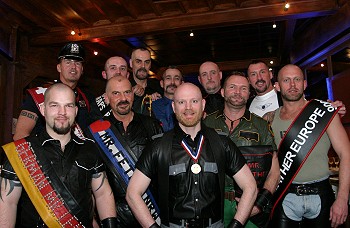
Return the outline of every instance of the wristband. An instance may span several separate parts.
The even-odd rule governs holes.
[[[242,223],[237,220],[238,219],[233,219],[230,224],[229,224],[227,228],[243,228],[243,227]]]
[[[268,212],[270,208],[270,206],[271,200],[273,196],[270,192],[269,190],[262,188],[259,192],[257,198],[255,202],[255,206],[256,206],[263,212]]]
[[[160,228],[160,227],[156,222],[152,224],[149,228]]]
[[[102,228],[116,228],[117,226],[117,218],[115,217],[108,217],[110,218],[106,218],[101,221]]]

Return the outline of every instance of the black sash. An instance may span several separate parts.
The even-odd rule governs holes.
[[[42,171],[50,178],[50,182],[53,187],[61,197],[69,209],[71,213],[77,218],[80,223],[86,227],[91,227],[91,221],[89,221],[89,217],[87,217],[88,213],[84,212],[84,209],[80,207],[80,206],[67,187],[61,180],[52,166],[50,160],[45,156],[46,152],[37,140],[32,140],[30,141],[33,153],[36,155],[38,163],[40,163]],[[68,170],[73,164],[74,158],[69,167],[67,165]]]
[[[285,196],[290,185],[298,173],[305,161],[324,133],[339,109],[334,108],[330,103],[315,99],[310,101],[306,104],[301,112],[300,112],[286,132],[279,146],[280,181],[273,198],[274,205],[271,212],[271,217],[275,208],[281,199]]]

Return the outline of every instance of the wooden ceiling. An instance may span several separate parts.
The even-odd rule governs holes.
[[[285,0],[133,0],[76,0],[72,1],[60,0],[0,0],[0,13],[5,20],[2,22],[18,28],[29,37],[29,46],[47,47],[48,46],[58,48],[68,41],[81,41],[88,51],[87,61],[101,70],[107,58],[114,55],[119,55],[128,59],[133,48],[142,46],[150,50],[152,54],[152,71],[156,73],[163,68],[172,65],[176,65],[183,69],[184,73],[192,74],[197,72],[199,64],[207,60],[217,61],[223,70],[244,69],[251,59],[259,59],[274,60],[276,65],[289,62],[290,52],[294,45],[301,42],[298,38],[311,28],[316,23],[336,13],[342,5],[347,4],[347,0],[289,0],[290,6],[289,10],[284,9]],[[72,28],[77,33],[73,36],[69,34]],[[93,56],[93,51],[99,51],[99,56]],[[188,36],[191,31],[195,33],[193,37]],[[277,23],[276,29],[272,28],[273,23]],[[294,56],[295,59],[303,56]]]

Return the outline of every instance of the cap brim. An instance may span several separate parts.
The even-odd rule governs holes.
[[[66,55],[64,56],[60,56],[58,57],[59,61],[61,58],[65,59],[69,59],[83,62],[84,60],[82,57],[74,55]]]

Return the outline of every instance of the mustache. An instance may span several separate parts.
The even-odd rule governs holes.
[[[129,101],[125,100],[126,101],[121,101],[117,104],[118,106],[121,105],[126,105],[131,103]]]
[[[172,85],[168,85],[166,88],[166,89],[171,88],[176,88],[178,87],[174,84],[170,84]]]
[[[260,83],[266,83],[266,81],[262,79],[258,80],[257,80],[255,84]]]
[[[137,72],[137,73],[141,71],[145,72],[146,74],[148,72],[146,68],[142,67],[138,69]]]

